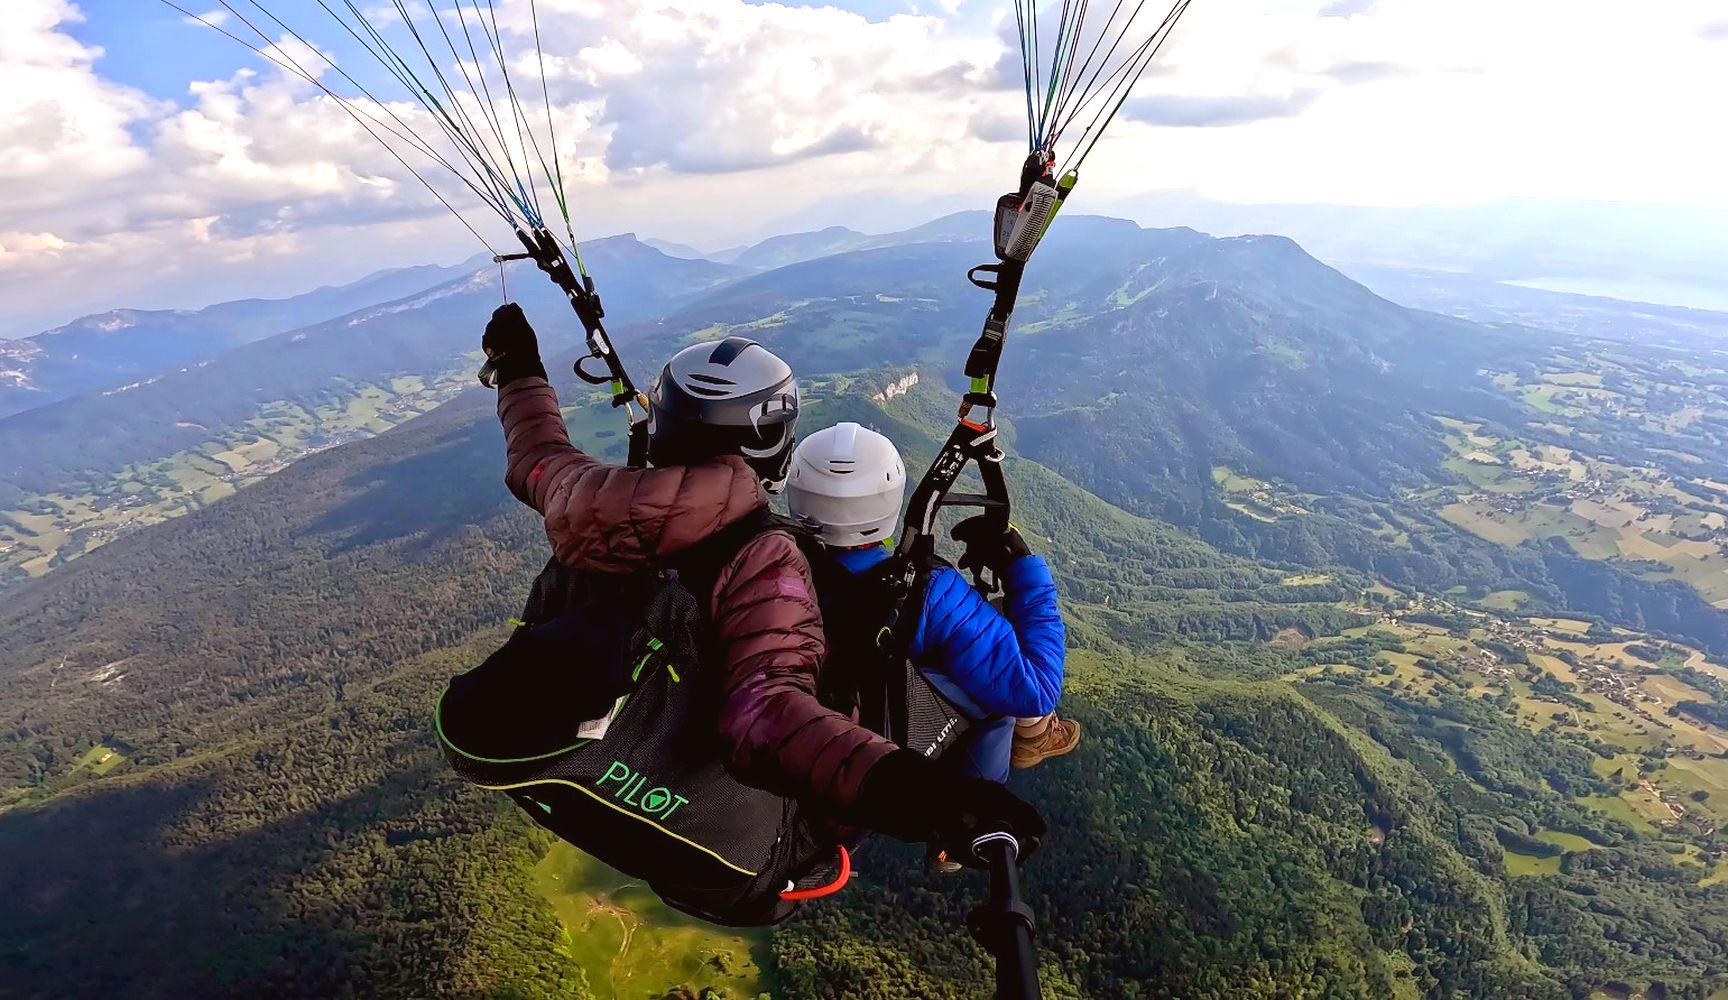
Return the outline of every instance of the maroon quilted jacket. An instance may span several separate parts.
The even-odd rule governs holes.
[[[749,782],[797,798],[813,797],[841,808],[852,806],[867,770],[895,747],[846,716],[821,706],[815,694],[817,673],[825,654],[823,630],[808,563],[789,534],[769,531],[748,541],[720,573],[711,598],[711,611],[726,666],[720,728],[733,771]],[[506,485],[516,497],[544,515],[547,534],[557,558],[570,567],[619,572],[645,568],[756,512],[766,503],[756,474],[739,458],[731,456],[696,465],[643,470],[607,465],[572,446],[554,391],[545,379],[529,376],[500,387],[498,409],[507,443]]]

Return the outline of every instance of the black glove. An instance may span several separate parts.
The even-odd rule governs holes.
[[[519,305],[507,302],[494,311],[482,337],[482,346],[494,374],[494,384],[501,386],[520,378],[531,376],[546,378],[547,372],[541,359],[536,335]]]
[[[988,515],[976,515],[962,521],[951,530],[951,537],[966,547],[958,563],[960,569],[974,571],[988,569],[1001,576],[1014,560],[1031,554],[1030,549],[1016,528],[1011,524],[1004,530],[999,530]]]
[[[866,777],[854,810],[860,824],[905,841],[929,844],[947,853],[949,858],[978,868],[983,866],[972,850],[973,840],[987,832],[1009,832],[1019,841],[1022,860],[1035,850],[1048,828],[1035,808],[998,783],[978,778],[959,778],[946,773],[932,761],[913,751],[899,748],[874,765]]]

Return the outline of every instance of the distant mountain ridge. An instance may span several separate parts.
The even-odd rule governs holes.
[[[987,238],[990,214],[982,211],[961,211],[901,230],[872,235],[843,226],[830,226],[823,229],[777,235],[753,244],[704,252],[686,244],[649,237],[641,242],[673,257],[707,260],[754,271],[761,271],[854,251],[925,242],[974,242]]]
[[[426,287],[416,278],[412,294],[392,299],[372,298],[334,318],[251,341],[210,356],[196,364],[140,379],[134,384],[58,401],[0,419],[0,500],[19,491],[44,492],[197,444],[217,428],[253,417],[260,403],[296,399],[315,405],[358,384],[398,376],[430,377],[447,371],[477,349],[477,332],[502,298],[497,267],[489,264],[455,269],[456,275]],[[613,326],[623,328],[695,297],[735,272],[723,265],[670,258],[625,234],[584,244],[584,257],[600,279],[599,288]],[[552,350],[574,344],[581,331],[561,293],[530,269],[512,274],[507,287],[538,321],[543,342]],[[396,291],[396,280],[371,285],[374,291]],[[220,305],[209,310],[219,315],[231,311]]]
[[[133,380],[160,375],[188,362],[290,330],[318,323],[382,302],[404,297],[472,271],[481,261],[477,258],[455,266],[422,265],[381,271],[345,285],[324,287],[283,299],[250,299],[225,302],[196,310],[115,310],[85,317],[25,339],[0,340],[0,418],[84,392],[115,388]]]

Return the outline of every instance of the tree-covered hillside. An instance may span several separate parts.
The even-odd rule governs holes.
[[[548,902],[533,891],[533,867],[546,846],[502,804],[458,787],[438,761],[424,715],[443,678],[484,653],[543,551],[536,527],[497,487],[497,434],[480,394],[399,431],[320,455],[197,515],[135,534],[59,571],[3,609],[7,777],[15,804],[0,819],[0,882],[11,900],[1,938],[22,995],[58,995],[87,983],[138,996],[210,992],[583,995]],[[1339,606],[1363,581],[1301,581],[1114,509],[1031,463],[1016,462],[1022,521],[1054,558],[1077,628],[1070,707],[1091,733],[1080,754],[1033,773],[1029,789],[1058,831],[1028,874],[1042,921],[1052,996],[1567,996],[1567,982],[1664,979],[1678,996],[1697,995],[1725,958],[1720,931],[1680,934],[1678,910],[1654,924],[1657,876],[1631,876],[1647,926],[1668,926],[1602,966],[1572,957],[1507,908],[1528,898],[1503,871],[1483,871],[1441,786],[1376,739],[1279,679],[1300,660],[1271,637],[1340,632],[1368,619]],[[977,996],[984,967],[958,920],[976,883],[926,881],[910,852],[877,844],[857,890],[774,933],[765,984],[789,996]],[[930,390],[871,405],[868,380],[816,388],[812,419],[866,418],[927,452],[941,400]],[[129,762],[99,778],[75,767],[92,743],[122,750]],[[1685,905],[1706,914],[1728,897],[1718,888]],[[1583,893],[1597,876],[1579,871],[1564,892]]]

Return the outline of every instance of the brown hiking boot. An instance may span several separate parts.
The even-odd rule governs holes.
[[[1042,719],[1016,724],[1011,751],[1012,768],[1025,769],[1035,766],[1047,759],[1072,753],[1081,739],[1081,726],[1077,721],[1059,719],[1053,714]]]

